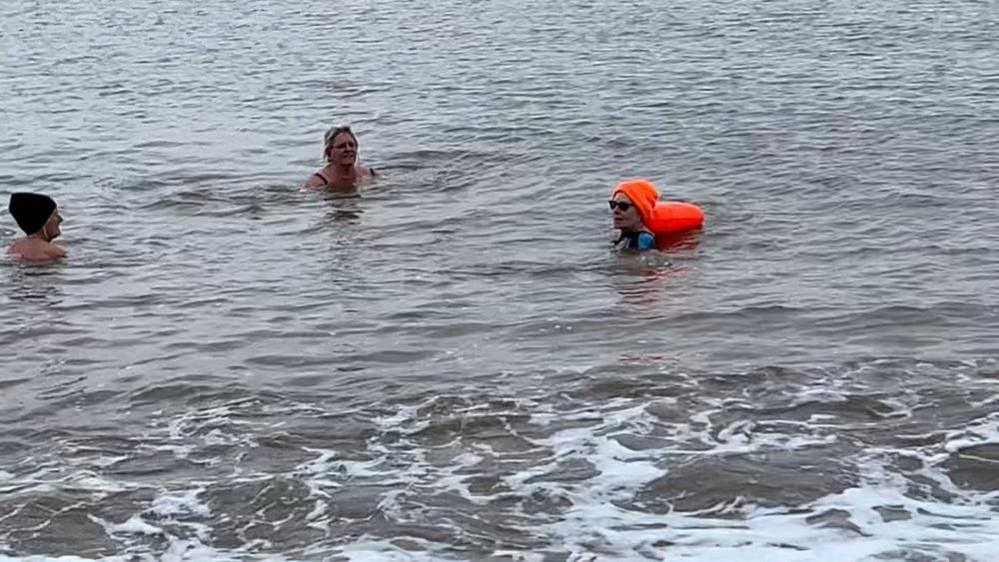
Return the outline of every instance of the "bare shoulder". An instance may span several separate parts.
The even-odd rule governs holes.
[[[303,187],[306,188],[312,189],[324,187],[327,183],[323,177],[318,173],[314,173],[305,182]]]
[[[11,245],[8,251],[9,256],[25,261],[36,262],[42,262],[56,260],[67,257],[68,253],[65,249],[51,243],[34,240],[20,240]]]
[[[60,259],[68,257],[68,252],[63,248],[54,244],[50,243],[47,249],[47,253],[50,259]]]
[[[12,243],[8,249],[8,255],[13,257],[27,260],[31,260],[37,253],[37,246],[29,239],[22,238]]]

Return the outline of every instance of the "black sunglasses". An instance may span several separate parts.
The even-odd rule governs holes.
[[[633,204],[629,202],[623,201],[610,200],[608,203],[611,210],[614,210],[618,208],[623,212],[627,212],[631,208]]]

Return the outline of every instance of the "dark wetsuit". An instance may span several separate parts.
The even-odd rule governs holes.
[[[640,251],[654,249],[656,248],[656,241],[654,235],[648,232],[643,231],[639,232],[621,233],[621,237],[614,244],[621,249],[627,249]]]

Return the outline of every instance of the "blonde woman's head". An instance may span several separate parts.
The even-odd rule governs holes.
[[[339,126],[331,128],[327,131],[324,137],[324,156],[326,161],[334,164],[349,165],[356,163],[358,148],[358,142],[356,137],[349,126]]]

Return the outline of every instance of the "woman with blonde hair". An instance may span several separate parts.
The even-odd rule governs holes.
[[[356,137],[349,126],[338,126],[328,130],[324,137],[324,157],[327,165],[312,175],[306,182],[304,187],[308,188],[319,189],[327,187],[355,187],[358,183],[375,178],[375,171],[358,163],[358,142]]]

